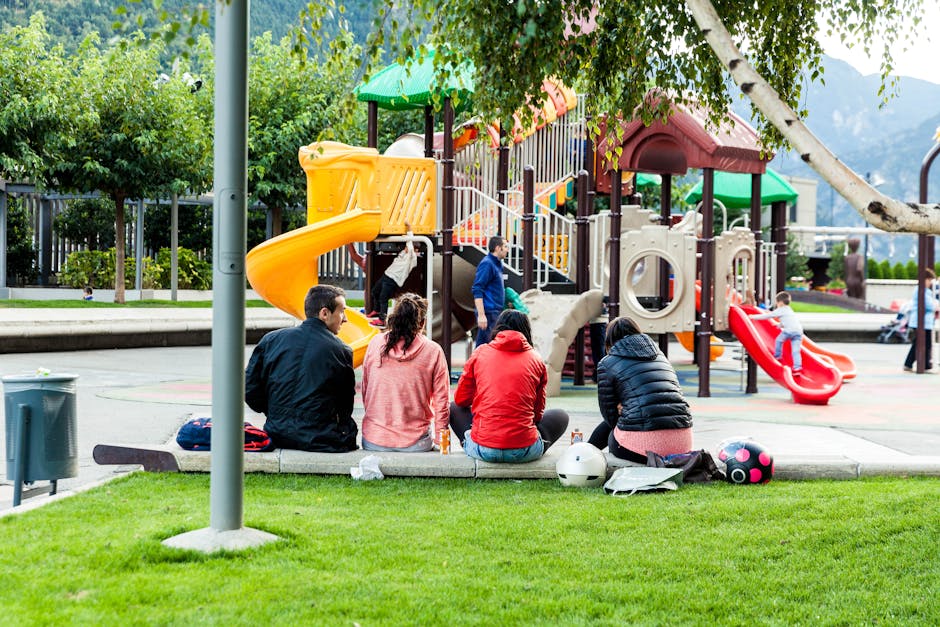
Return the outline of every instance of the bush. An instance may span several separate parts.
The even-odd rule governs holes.
[[[69,254],[59,276],[60,284],[73,287],[114,288],[115,249],[107,251],[79,251]],[[201,259],[191,250],[184,248],[178,248],[178,287],[182,289],[211,290],[212,280],[212,269],[210,263]],[[148,256],[144,258],[144,269],[142,280],[144,289],[170,289],[171,269],[170,249],[164,248],[158,252],[156,262]],[[135,258],[126,258],[125,263],[125,289],[133,289],[135,280],[136,262]]]
[[[896,278],[891,265],[890,260],[886,259],[880,263],[882,278],[885,279],[892,279]]]
[[[845,276],[845,264],[846,242],[841,242],[834,245],[830,253],[830,260],[828,265],[827,274],[834,280],[844,280]]]
[[[115,214],[114,203],[110,198],[81,199],[69,202],[64,211],[57,215],[54,220],[54,228],[57,235],[66,239],[81,243],[90,250],[104,251],[115,245],[115,234],[114,230]]]
[[[115,284],[115,249],[111,248],[107,251],[77,251],[69,254],[59,275],[59,281],[62,285],[79,288],[89,285],[94,288],[113,288]],[[142,289],[152,289],[156,287],[158,273],[153,261],[150,257],[143,257]],[[134,289],[136,273],[136,259],[128,256],[125,260],[125,289]]]
[[[186,248],[179,247],[178,252],[178,289],[211,290],[212,282],[212,268],[210,263],[199,258],[196,253]],[[166,289],[171,288],[171,261],[169,248],[162,248],[158,251],[156,264],[157,280],[161,288]]]
[[[33,232],[28,211],[24,202],[20,199],[14,199],[8,204],[7,223],[7,279],[10,286],[25,285],[34,282],[38,275],[37,253],[33,245]]]
[[[882,274],[880,264],[873,259],[868,259],[867,264],[867,279],[881,279],[885,278]]]
[[[806,277],[810,274],[807,263],[807,258],[803,253],[794,234],[787,232],[787,254],[785,262],[785,276],[788,281],[793,277]]]
[[[918,277],[918,265],[916,261],[912,260],[907,262],[905,267],[906,277],[908,279],[916,280]]]

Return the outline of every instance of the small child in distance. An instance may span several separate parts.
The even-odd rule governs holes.
[[[779,361],[782,356],[782,349],[784,342],[791,341],[792,371],[794,375],[800,375],[802,370],[801,349],[803,334],[803,328],[796,315],[790,306],[791,298],[789,292],[783,291],[777,294],[775,298],[775,308],[767,313],[757,314],[752,314],[748,317],[754,320],[761,320],[774,318],[778,320],[781,329],[776,339],[774,357]]]

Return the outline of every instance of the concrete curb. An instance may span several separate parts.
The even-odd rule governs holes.
[[[380,467],[385,476],[398,477],[473,478],[478,479],[556,479],[555,464],[565,446],[554,446],[539,460],[521,464],[492,464],[468,458],[458,449],[445,456],[435,452],[421,453],[375,452],[360,450],[344,453],[320,453],[286,449],[280,449],[270,452],[250,452],[244,454],[244,472],[346,475],[367,455],[376,455],[381,459]],[[805,480],[824,479],[845,480],[879,476],[940,476],[940,457],[911,456],[903,459],[863,462],[842,456],[792,456],[775,459],[775,480]],[[209,472],[211,467],[211,452],[185,451],[174,443],[162,445],[125,445],[129,450],[170,452],[176,460],[180,472]],[[638,465],[606,454],[609,474],[618,467]]]
[[[124,348],[142,348],[176,346],[199,346],[211,344],[212,320],[210,310],[209,315],[188,318],[156,319],[147,318],[105,319],[93,324],[86,320],[64,321],[37,320],[33,321],[4,321],[0,328],[0,353],[23,353]],[[270,331],[295,325],[296,319],[278,316],[252,317],[248,316],[245,321],[245,335],[247,344],[257,343],[263,335]]]

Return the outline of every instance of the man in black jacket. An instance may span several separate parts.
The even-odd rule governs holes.
[[[305,299],[305,321],[299,326],[273,331],[264,336],[254,350],[247,366],[245,398],[250,408],[267,416],[264,428],[276,447],[323,452],[344,452],[357,449],[356,440],[358,429],[352,417],[355,389],[355,380],[351,348],[336,336],[345,321],[345,294],[341,288],[318,284],[310,289]]]

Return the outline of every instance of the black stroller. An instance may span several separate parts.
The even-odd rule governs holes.
[[[909,302],[901,306],[895,318],[890,322],[880,328],[880,332],[877,338],[878,343],[894,344],[895,343],[910,343],[910,338],[909,317],[912,306],[913,305]]]

